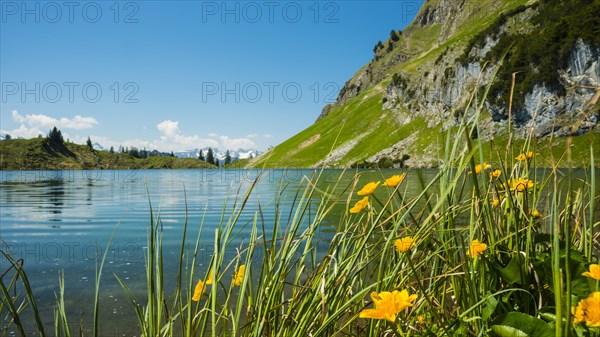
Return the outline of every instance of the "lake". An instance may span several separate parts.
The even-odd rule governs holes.
[[[201,234],[198,270],[203,274],[213,251],[214,230],[218,227],[225,207],[226,220],[238,193],[243,197],[260,171],[254,170],[105,170],[101,171],[2,171],[0,181],[0,246],[18,259],[22,258],[37,301],[48,327],[51,332],[55,294],[58,290],[58,272],[63,269],[65,277],[65,300],[73,324],[77,324],[81,316],[89,326],[91,322],[96,262],[108,246],[113,229],[117,231],[108,252],[100,292],[100,322],[105,335],[129,335],[136,331],[133,308],[113,275],[118,275],[133,289],[143,291],[145,284],[144,259],[150,215],[150,201],[155,212],[160,214],[164,237],[163,245],[167,270],[177,273],[177,260],[186,214],[189,223],[188,242],[193,248],[200,224],[205,220]],[[280,199],[280,216],[286,218],[299,186],[305,182],[304,178],[316,173],[312,170],[272,170],[264,173],[250,197],[240,220],[238,240],[248,240],[254,215],[259,210],[259,199],[266,224],[272,223],[275,215],[275,200]],[[319,185],[323,190],[337,182],[342,171],[325,170]],[[377,180],[392,172],[367,171],[362,173]],[[356,172],[347,172],[342,178],[340,186],[346,186]],[[0,260],[2,273],[9,265],[3,256]],[[325,223],[323,227],[323,242],[330,231]],[[426,175],[433,176],[437,172],[433,170]],[[235,257],[236,251],[227,254]],[[26,325],[33,328],[33,321]]]
[[[52,331],[53,310],[58,286],[59,271],[64,270],[65,280],[65,301],[74,331],[78,331],[79,318],[83,318],[87,330],[92,321],[94,285],[97,261],[107,247],[114,229],[116,234],[108,251],[100,292],[100,315],[101,335],[132,336],[138,331],[133,308],[112,273],[119,275],[139,296],[145,293],[145,270],[144,261],[150,217],[150,202],[155,213],[160,215],[164,238],[165,268],[172,281],[177,272],[179,251],[184,224],[187,216],[189,227],[187,244],[193,248],[200,224],[204,222],[200,240],[199,264],[197,268],[198,278],[205,274],[214,246],[214,232],[221,222],[222,215],[227,221],[238,194],[238,204],[261,171],[255,170],[107,170],[103,171],[2,171],[0,179],[0,244],[2,249],[11,253],[15,258],[22,259],[47,328]],[[248,240],[255,214],[259,211],[259,200],[268,235],[276,215],[286,220],[300,187],[300,196],[307,178],[317,173],[312,170],[271,170],[263,173],[251,195],[238,223],[236,241]],[[359,188],[366,182],[400,174],[401,170],[368,170],[352,171],[324,170],[318,188],[323,191],[330,189],[338,182],[336,193],[351,185],[355,173],[360,172]],[[409,172],[404,184],[409,197],[418,194],[422,189],[416,178],[417,171],[427,183],[437,174],[438,170],[414,170]],[[335,222],[345,210],[345,205],[341,202],[323,224],[319,236],[325,253],[328,239],[335,230]],[[316,211],[319,200],[315,197],[308,210],[309,216]],[[0,274],[8,268],[7,260],[0,256]],[[176,286],[167,278],[166,294]],[[232,249],[226,256],[233,258],[237,253]],[[30,328],[35,328],[31,319],[26,325]],[[276,204],[280,205],[279,213],[275,214]],[[584,171],[577,171],[579,176],[584,176]]]

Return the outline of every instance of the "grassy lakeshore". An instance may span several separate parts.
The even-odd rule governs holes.
[[[219,227],[214,234],[214,253],[208,267],[200,268],[197,260],[200,237],[186,237],[188,226],[203,226],[185,222],[180,255],[176,260],[163,256],[161,216],[150,207],[145,296],[137,297],[122,276],[102,274],[104,258],[99,259],[95,285],[94,320],[80,323],[98,336],[99,289],[104,277],[116,277],[137,318],[140,336],[441,336],[445,335],[496,336],[596,336],[600,334],[599,251],[598,187],[594,165],[588,167],[585,180],[576,180],[555,169],[572,154],[568,150],[555,159],[556,164],[544,177],[536,176],[538,149],[533,135],[524,143],[497,148],[493,166],[483,160],[482,147],[470,139],[472,124],[466,123],[457,130],[463,137],[447,144],[445,151],[445,164],[432,182],[424,183],[418,196],[406,196],[401,171],[378,181],[365,181],[358,175],[345,186],[329,186],[319,183],[319,175],[306,177],[294,200],[287,200],[290,211],[282,214],[283,200],[266,207],[275,207],[274,223],[266,223],[261,211],[255,213],[250,237],[237,237],[238,220],[253,191],[230,197],[231,213],[224,213]],[[80,336],[82,331],[71,331],[79,318],[66,315],[62,277],[56,298],[54,318],[41,317],[23,265],[3,252],[12,265],[1,273],[3,336],[10,330],[25,337],[23,314],[32,315],[41,336]],[[325,254],[316,247],[323,244],[317,234],[321,223],[326,220],[337,224]],[[178,263],[177,286],[173,287],[164,283],[163,265]],[[341,200],[347,209],[335,219],[331,219],[332,210]],[[225,252],[235,244],[239,253],[232,259],[225,259]],[[194,252],[188,256],[182,246],[196,241]],[[44,326],[51,319],[54,323],[54,331],[45,331]],[[316,213],[308,211],[311,201],[319,203]],[[266,226],[273,226],[273,235],[264,236]],[[590,162],[594,162],[593,142],[589,150]]]
[[[95,170],[108,169],[190,169],[215,168],[215,166],[194,158],[179,158],[167,156],[159,156],[144,158],[137,158],[125,153],[111,153],[106,151],[92,150],[88,146],[67,142],[62,147],[50,146],[45,138],[34,138],[30,139],[13,139],[0,141],[0,170],[68,170],[91,169]]]

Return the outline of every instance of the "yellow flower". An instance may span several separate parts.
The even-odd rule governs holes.
[[[415,244],[415,240],[411,237],[409,236],[399,239],[398,238],[395,242],[395,246],[397,251],[400,252],[406,252],[412,248]]]
[[[490,173],[490,177],[493,178],[497,178],[501,175],[501,171],[497,169],[495,170]]]
[[[483,164],[477,164],[475,167],[475,172],[476,174],[480,174],[483,170],[486,170],[491,168],[491,165],[487,163],[484,162]],[[471,174],[471,172],[468,173]]]
[[[369,201],[368,197],[364,197],[363,199],[359,201],[350,209],[350,213],[357,213],[361,211],[369,205]]]
[[[589,267],[589,272],[585,272],[581,275],[592,278],[596,280],[600,280],[600,265],[598,264],[591,264]]]
[[[207,285],[211,285],[213,283],[214,273],[214,269],[211,268],[211,269],[208,276],[206,281],[205,284]]]
[[[584,312],[585,300],[581,300],[577,307],[572,307],[571,310],[573,317],[573,323],[576,324],[580,323],[585,321],[585,314]]]
[[[536,155],[531,151],[530,151],[523,153],[519,154],[516,158],[516,160],[521,161],[525,161],[525,160],[533,158]]]
[[[385,180],[385,183],[381,186],[395,187],[401,183],[404,179],[406,174],[404,173],[400,175],[394,175],[391,177]]]
[[[600,327],[600,292],[593,292],[585,299],[581,300],[576,308],[571,308],[574,316],[574,323],[580,323],[585,321],[586,325],[593,327]]]
[[[196,285],[192,299],[194,301],[199,301],[200,298],[203,293],[205,292],[206,288],[205,283],[201,280],[199,280]]]
[[[239,286],[241,285],[244,277],[245,267],[245,265],[241,264],[243,265],[240,265],[235,275],[233,283],[235,284],[233,285]]]
[[[361,196],[365,195],[369,195],[373,193],[380,183],[379,181],[377,182],[371,182],[365,185],[357,194]]]
[[[538,219],[542,218],[542,214],[536,209],[535,208],[532,212],[532,216],[536,219]]]
[[[399,291],[395,290],[391,292],[382,292],[378,294],[375,292],[371,293],[371,297],[374,303],[375,307],[374,309],[365,309],[360,312],[359,316],[360,318],[383,319],[387,320],[393,323],[396,319],[396,315],[403,310],[413,305],[412,302],[419,296],[415,294],[409,295],[407,290]]]
[[[521,192],[527,190],[525,189],[533,188],[535,184],[533,180],[531,180],[524,178],[520,178],[516,181],[507,180],[507,184],[510,190],[513,191]]]
[[[473,240],[470,245],[469,250],[469,255],[474,258],[475,258],[482,253],[487,249],[487,245],[484,243],[480,243],[479,240]]]
[[[408,251],[413,247],[415,246],[415,238],[414,240],[411,236],[407,236],[397,240],[393,243],[396,245],[396,250],[398,253],[403,252],[403,253]]]
[[[499,205],[500,204],[500,200],[498,199],[493,199],[491,203],[493,207],[495,207]]]

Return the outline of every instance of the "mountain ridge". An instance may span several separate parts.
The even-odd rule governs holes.
[[[234,150],[231,149],[224,151],[214,148],[212,148],[213,153],[214,157],[223,162],[226,157],[226,151],[230,152],[231,159],[234,161],[241,159],[247,159],[256,158],[264,152],[254,149],[243,149],[241,148]],[[200,150],[202,151],[204,156],[207,154],[209,147],[201,148],[197,148],[185,151],[174,152],[174,155],[179,158],[198,158]]]

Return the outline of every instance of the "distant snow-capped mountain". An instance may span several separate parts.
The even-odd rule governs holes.
[[[229,150],[233,162],[240,159],[255,158],[264,152],[253,149],[238,149],[236,150]],[[206,157],[209,147],[201,149],[196,149],[186,151],[174,152],[174,156],[181,158],[198,158],[200,150],[202,150],[204,157]],[[213,148],[213,155],[221,162],[223,162],[226,156],[226,151],[223,151]],[[110,149],[97,142],[94,142],[92,147],[96,150],[101,151],[108,151]],[[4,135],[0,135],[0,140],[4,138]]]
[[[238,149],[236,150],[229,150],[231,157],[233,161],[240,159],[254,158],[262,154],[262,152],[254,149]],[[205,158],[209,148],[202,148],[204,149],[196,149],[180,152],[174,152],[175,156],[181,158],[198,158],[200,150],[201,150]],[[222,151],[217,149],[213,149],[213,154],[219,161],[223,161],[226,156],[226,151]]]

